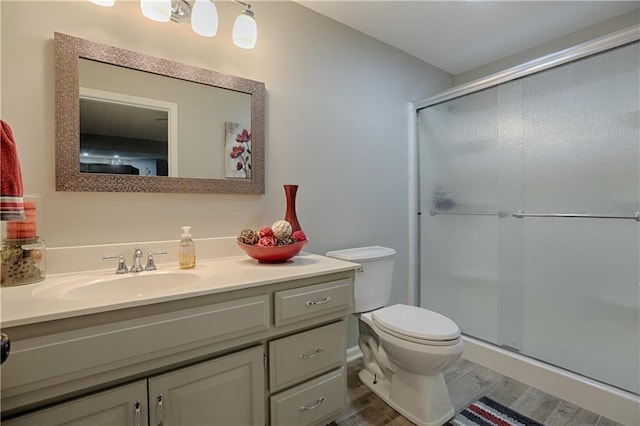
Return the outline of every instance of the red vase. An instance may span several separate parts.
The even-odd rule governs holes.
[[[296,211],[296,206],[295,204],[298,185],[284,185],[284,189],[286,198],[286,211],[284,219],[289,222],[292,228],[292,232],[294,232],[302,229],[298,221]]]

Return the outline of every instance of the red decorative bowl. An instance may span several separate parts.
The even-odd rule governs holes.
[[[309,241],[302,241],[292,244],[268,247],[255,245],[249,245],[236,241],[239,247],[249,256],[255,259],[260,263],[282,263],[297,255],[308,242]]]

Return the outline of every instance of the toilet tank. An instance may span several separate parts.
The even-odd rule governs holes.
[[[367,312],[387,305],[390,299],[390,293],[393,276],[393,269],[395,250],[389,248],[378,246],[365,247],[331,251],[327,252],[326,256],[360,264],[362,266],[357,271],[354,284],[354,290],[355,312]]]

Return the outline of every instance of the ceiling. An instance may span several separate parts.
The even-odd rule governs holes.
[[[580,30],[640,7],[640,1],[462,1],[302,1],[297,2],[306,7],[386,43],[455,75],[540,45],[573,32]]]

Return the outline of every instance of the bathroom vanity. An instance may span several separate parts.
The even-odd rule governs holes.
[[[305,253],[285,263],[276,265],[260,264],[245,256],[229,257],[200,262],[193,272],[159,267],[158,271],[137,274],[156,278],[158,283],[179,279],[183,271],[189,285],[163,286],[159,291],[123,292],[124,297],[118,298],[118,290],[140,285],[135,276],[111,278],[112,271],[100,271],[103,281],[94,274],[51,276],[38,285],[2,289],[2,331],[11,338],[11,353],[2,367],[2,425],[110,424],[127,425],[285,425],[326,424],[337,418],[346,409],[346,316],[352,311],[355,264]],[[92,286],[107,286],[115,284],[109,296],[92,297]]]

